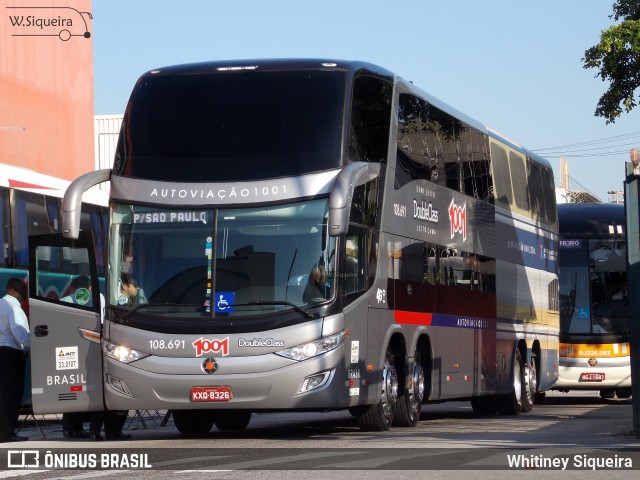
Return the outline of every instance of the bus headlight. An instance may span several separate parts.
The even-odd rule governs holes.
[[[149,356],[149,354],[145,353],[120,345],[115,344],[110,342],[104,342],[103,346],[103,350],[105,354],[109,357],[126,364],[136,361]]]
[[[343,343],[345,336],[345,332],[341,330],[341,332],[310,342],[292,347],[275,353],[278,355],[297,361],[302,361],[328,352],[338,347]]]

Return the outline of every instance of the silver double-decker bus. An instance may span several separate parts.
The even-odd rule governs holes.
[[[31,238],[30,300],[33,362],[32,389],[35,412],[168,409],[183,434],[246,428],[253,412],[349,409],[364,430],[417,425],[424,402],[468,399],[478,414],[518,414],[532,409],[536,394],[554,386],[558,372],[557,220],[552,169],[548,162],[386,70],[368,63],[327,60],[257,60],[202,63],[154,69],[138,79],[126,109],[112,170],[88,173],[71,184],[64,199],[63,235]],[[104,296],[107,310],[101,324],[95,256],[88,232],[80,231],[77,217],[83,191],[100,182],[110,181],[110,218]],[[48,297],[48,281],[59,276],[90,275],[93,284],[73,306]]]

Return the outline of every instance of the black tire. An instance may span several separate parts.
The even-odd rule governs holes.
[[[524,387],[522,409],[523,412],[529,412],[533,409],[537,392],[537,369],[535,360],[533,357],[531,363],[525,365],[523,389]]]
[[[630,388],[622,388],[624,389],[620,389],[616,390],[616,396],[620,399],[629,399],[632,395],[632,389]]]
[[[521,356],[520,351],[516,349],[513,368],[513,383],[511,388],[511,392],[505,395],[501,395],[497,397],[497,402],[498,412],[502,415],[517,415],[523,411],[523,399],[525,395],[524,388],[524,363]]]
[[[214,424],[215,416],[212,411],[202,410],[174,410],[172,413],[175,425],[179,432],[183,434],[201,434],[208,433]]]
[[[247,428],[252,416],[252,412],[247,410],[236,410],[232,411],[219,411],[215,418],[215,424],[218,429],[222,431],[239,430],[243,430]]]
[[[368,431],[388,431],[393,423],[394,413],[396,409],[398,386],[398,382],[397,375],[390,350],[387,350],[382,374],[382,378],[378,401],[375,404],[365,407],[357,418],[357,423],[361,430]]]
[[[545,400],[546,396],[546,392],[537,392],[535,398],[535,403],[538,404],[542,404]]]
[[[409,382],[405,377],[405,386],[396,403],[395,408],[393,425],[403,427],[414,427],[418,424],[420,417],[422,404],[425,394],[425,373],[420,361],[420,354],[416,352],[414,361],[410,367],[411,376]]]
[[[599,393],[600,397],[604,400],[614,399],[616,392],[614,389],[601,389]]]
[[[495,396],[483,396],[479,397],[475,397],[471,399],[471,403],[474,414],[483,416],[494,415],[497,413],[497,404]]]

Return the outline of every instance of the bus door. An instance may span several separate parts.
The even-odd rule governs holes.
[[[31,369],[31,400],[34,413],[60,413],[104,410],[103,397],[101,337],[103,297],[100,293],[93,240],[90,232],[81,232],[77,240],[65,239],[61,234],[33,236],[29,238],[29,316],[31,347],[30,359]]]

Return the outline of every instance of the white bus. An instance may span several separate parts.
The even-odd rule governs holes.
[[[602,399],[629,398],[632,394],[629,330],[629,299],[626,294],[627,272],[626,223],[624,204],[562,204],[558,206],[560,244],[559,248],[560,300],[560,363],[559,376],[556,386],[559,391],[582,390],[598,390]]]
[[[177,428],[184,433],[246,428],[253,412],[349,409],[364,430],[417,425],[423,402],[469,399],[477,414],[515,414],[531,410],[536,394],[554,386],[558,371],[557,219],[552,169],[545,160],[455,110],[392,73],[372,64],[326,60],[260,60],[183,65],[151,70],[138,80],[126,109],[113,169],[90,173],[73,182],[64,197],[64,236],[32,237],[31,295],[33,358],[41,367],[32,377],[35,412],[96,410],[163,409],[172,411]],[[46,296],[49,278],[60,273],[50,256],[67,254],[77,260],[72,275],[84,270],[94,277],[93,293],[99,289],[91,242],[78,229],[78,203],[84,189],[110,180],[110,217],[105,295],[108,309],[101,329],[98,307],[66,305]],[[132,300],[122,294],[123,279],[135,278],[144,294]],[[62,354],[69,362],[55,362]]]
[[[28,240],[29,236],[61,232],[61,208],[63,196],[70,182],[66,180],[36,172],[26,168],[0,163],[0,244],[2,248],[2,255],[0,259],[0,296],[4,296],[8,279],[12,277],[21,278],[28,283],[28,269],[29,261]],[[108,194],[91,189],[83,195],[84,203],[81,218],[80,229],[94,232],[95,244],[99,273],[104,277],[108,216],[107,217]],[[64,295],[67,285],[58,285],[49,293],[59,298]],[[24,309],[28,311],[27,301]]]

